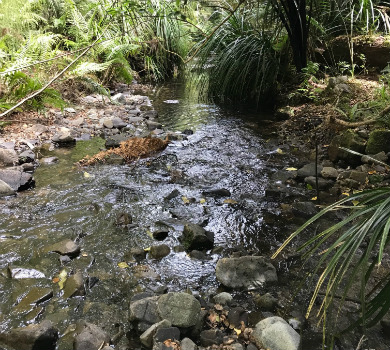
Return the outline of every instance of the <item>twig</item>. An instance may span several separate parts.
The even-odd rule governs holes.
[[[56,80],[61,76],[75,63],[83,56],[100,40],[101,36],[100,36],[90,45],[78,56],[68,65],[45,85],[40,89],[29,96],[23,99],[15,105],[6,111],[1,114],[0,113],[0,117],[4,117],[5,116],[11,112],[16,109],[27,101],[33,98],[41,93],[46,89]]]
[[[365,340],[365,335],[363,335],[360,339],[357,347],[356,350],[360,350],[362,348],[363,344],[364,343],[366,339]]]

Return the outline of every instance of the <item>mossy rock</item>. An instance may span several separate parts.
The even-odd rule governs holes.
[[[361,163],[360,159],[361,157],[350,153],[339,148],[342,147],[346,148],[356,152],[363,153],[365,149],[365,140],[357,134],[351,130],[347,130],[341,134],[334,137],[328,149],[328,155],[329,159],[333,162],[340,160],[344,160],[352,165]]]
[[[383,129],[380,129],[372,131],[369,137],[366,148],[366,153],[369,154],[376,154],[381,152],[384,151],[385,153],[390,152],[390,130]]]

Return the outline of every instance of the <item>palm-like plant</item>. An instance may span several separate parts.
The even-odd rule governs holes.
[[[315,286],[307,312],[307,317],[312,309],[317,298],[323,295],[323,299],[318,314],[324,322],[325,328],[330,334],[334,334],[330,322],[326,323],[335,313],[335,307],[341,312],[344,303],[352,289],[359,281],[360,309],[360,315],[346,331],[358,325],[368,327],[377,323],[390,310],[390,273],[381,274],[380,267],[385,255],[389,253],[390,233],[390,187],[368,190],[349,196],[322,210],[292,234],[275,253],[273,258],[277,256],[292,240],[317,220],[330,211],[338,209],[349,209],[349,215],[343,220],[311,238],[298,249],[307,260],[311,258],[319,259],[314,270],[314,275],[320,274]],[[324,251],[324,245],[328,246]]]

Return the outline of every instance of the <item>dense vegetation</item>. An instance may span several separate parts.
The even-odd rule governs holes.
[[[186,67],[199,73],[199,85],[213,98],[225,101],[251,101],[258,105],[261,101],[273,99],[279,90],[290,88],[300,99],[316,101],[326,98],[326,90],[322,97],[315,84],[326,75],[356,74],[369,72],[366,57],[356,50],[357,37],[367,40],[379,35],[386,37],[390,30],[390,5],[386,1],[370,0],[287,0],[185,1],[151,0],[138,1],[124,0],[0,0],[0,112],[5,112],[32,94],[43,91],[20,106],[26,109],[41,109],[47,106],[65,107],[67,99],[73,99],[72,91],[109,93],[108,89],[113,82],[131,83],[134,78],[149,81],[161,81],[182,73]],[[324,241],[345,226],[349,228],[335,242],[321,259],[318,267],[330,261],[317,286],[328,285],[322,316],[326,320],[326,314],[333,305],[333,296],[352,263],[358,249],[367,238],[370,242],[347,281],[362,273],[365,277],[362,286],[362,315],[357,324],[372,325],[390,309],[389,299],[390,279],[387,274],[375,291],[366,292],[368,282],[375,265],[381,263],[384,249],[389,246],[389,233],[390,227],[388,189],[358,195],[342,201],[338,205],[359,199],[364,206],[356,208],[347,219],[316,236],[303,249],[310,247],[308,254],[317,250]],[[390,70],[385,68],[381,73],[374,72],[381,79],[375,100],[342,105],[342,97],[336,96],[336,108],[350,122],[356,120],[360,108],[374,118],[381,112],[384,117],[390,97],[388,84]],[[332,49],[335,38],[341,38],[345,44],[344,60],[338,59]],[[326,57],[320,53],[325,49],[331,53]],[[348,282],[343,299],[351,286]],[[54,83],[45,85],[52,78]],[[369,300],[365,305],[366,294]]]

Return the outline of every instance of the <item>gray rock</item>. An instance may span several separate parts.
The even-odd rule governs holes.
[[[362,156],[361,160],[362,160],[363,163],[368,164],[372,164],[379,163],[374,160],[377,160],[385,163],[388,161],[388,157],[386,153],[383,151],[377,154],[369,156],[367,155]]]
[[[66,299],[77,296],[83,296],[85,295],[85,291],[83,277],[81,271],[77,271],[73,276],[68,277],[65,283],[64,290],[63,299]]]
[[[7,184],[15,191],[19,191],[27,189],[33,186],[35,182],[31,174],[27,173],[17,170],[10,170],[6,169],[4,170],[0,170],[0,180],[1,180]]]
[[[95,96],[89,95],[91,96],[86,96],[81,99],[81,102],[85,104],[94,104],[98,102],[99,102],[97,98]]]
[[[0,341],[16,350],[53,350],[56,348],[56,344],[58,337],[58,330],[53,326],[52,322],[48,321],[44,321],[39,324],[32,324],[26,327],[19,328],[13,329],[7,333],[0,334]]]
[[[41,124],[36,124],[29,128],[30,131],[35,133],[37,136],[42,134],[43,133],[48,131],[50,129],[46,126]]]
[[[19,163],[25,163],[34,162],[36,157],[34,152],[30,150],[27,150],[19,154]]]
[[[46,248],[46,251],[52,251],[58,253],[62,255],[67,255],[73,257],[75,257],[79,255],[80,251],[80,246],[72,240],[66,239],[62,241],[61,241],[50,246]]]
[[[143,333],[141,334],[140,339],[141,343],[148,348],[151,348],[153,345],[153,338],[156,333],[158,329],[163,328],[171,327],[171,322],[168,320],[163,320],[159,322],[155,324],[154,324],[150,327]]]
[[[337,179],[336,178],[338,177],[338,173],[337,169],[336,169],[332,167],[324,167],[321,172],[321,176],[325,178]]]
[[[201,309],[199,301],[193,296],[186,293],[168,293],[160,297],[158,301],[158,312],[161,318],[170,320],[173,326],[181,327],[186,328],[193,326],[197,323]]]
[[[340,92],[350,93],[351,91],[350,87],[348,86],[350,85],[344,84],[340,83],[342,84],[337,84],[334,89],[336,89],[334,90],[338,92],[342,93]]]
[[[75,138],[72,135],[72,133],[70,129],[63,127],[52,137],[52,141],[56,143],[62,144],[73,143],[75,142]]]
[[[161,259],[165,257],[170,254],[170,249],[168,245],[163,244],[161,245],[156,245],[151,247],[149,253],[152,258],[157,259]]]
[[[174,340],[180,340],[180,330],[176,327],[167,327],[165,328],[159,328],[156,332],[154,336],[154,342],[164,342],[169,339]]]
[[[214,345],[219,345],[223,343],[223,340],[224,334],[221,330],[217,329],[211,329],[209,330],[205,330],[200,333],[200,341],[202,346],[207,347]]]
[[[180,239],[185,249],[189,251],[194,250],[212,249],[214,244],[214,234],[210,232],[205,231],[201,226],[190,223],[186,223],[188,224],[184,225],[183,233]]]
[[[132,135],[127,133],[121,133],[109,137],[106,139],[105,146],[106,148],[110,148],[119,147],[121,142],[125,141],[132,137]]]
[[[190,339],[188,338],[183,338],[181,342],[181,350],[197,350],[198,348],[196,344]]]
[[[117,117],[113,117],[112,120],[113,128],[120,129],[121,129],[127,126],[127,123],[122,120],[121,118]]]
[[[293,204],[292,209],[293,213],[297,216],[301,216],[305,218],[310,218],[316,214],[317,214],[318,210],[314,203],[312,202],[298,202]]]
[[[328,153],[329,159],[333,162],[340,160],[344,160],[351,164],[356,164],[360,163],[360,156],[355,155],[341,149],[339,148],[342,147],[361,153],[364,153],[366,141],[351,130],[348,130],[338,135],[333,138],[328,148]]]
[[[82,117],[78,117],[80,118],[77,118],[73,120],[69,120],[68,123],[68,124],[72,126],[77,127],[82,126],[80,125],[84,124],[84,118]]]
[[[222,189],[215,189],[207,190],[202,192],[202,195],[217,198],[223,197],[227,197],[231,196],[231,192],[228,190],[224,188],[220,188]]]
[[[79,321],[76,327],[76,332],[77,334],[74,340],[73,347],[74,350],[98,350],[105,346],[105,345],[109,345],[110,341],[109,335],[99,327],[93,324],[83,321]]]
[[[161,241],[165,240],[168,236],[169,232],[169,230],[163,229],[155,231],[152,234],[154,239]]]
[[[146,119],[153,119],[158,118],[158,112],[154,110],[149,110],[151,111],[147,111],[142,114],[142,117]]]
[[[65,112],[73,114],[77,112],[74,108],[64,108],[64,110]]]
[[[180,191],[177,189],[172,190],[166,197],[163,198],[166,200],[171,200],[175,198],[180,195]]]
[[[298,170],[297,175],[300,178],[304,178],[317,175],[316,174],[315,169],[315,163],[310,163],[303,166],[303,167]],[[319,175],[320,175],[323,168],[322,166],[318,164],[317,168],[318,174]]]
[[[319,190],[325,190],[329,188],[333,185],[334,181],[318,177],[318,182],[317,182],[316,177],[314,176],[308,176],[310,177],[306,177],[304,180],[305,183],[310,185],[313,189],[316,189],[317,184],[318,183],[318,186]]]
[[[128,119],[129,123],[134,124],[138,124],[144,121],[145,120],[141,117],[129,117]]]
[[[6,149],[0,148],[0,166],[10,166],[18,164],[19,158],[16,152],[12,149]]]
[[[267,262],[264,257],[256,256],[244,256],[237,258],[223,258],[218,261],[216,267],[216,276],[218,281],[227,287],[234,288],[244,288],[248,290],[261,287],[267,283],[273,283],[278,281],[275,267],[271,263]]]
[[[152,131],[156,129],[160,129],[162,128],[162,124],[157,122],[151,121],[146,121],[146,124],[148,128],[148,130]]]
[[[350,174],[350,179],[351,179],[358,182],[360,184],[365,184],[365,183],[367,179],[367,173],[359,171],[353,170],[352,170]]]
[[[143,322],[151,325],[159,322],[166,317],[161,317],[158,311],[157,302],[159,297],[155,297],[143,298],[143,299],[130,303],[130,321]]]
[[[254,338],[256,344],[259,348],[263,347],[272,350],[298,350],[300,341],[300,336],[286,321],[279,317],[269,317],[259,322],[256,326],[252,334],[253,340]]]
[[[113,122],[111,118],[103,118],[101,121],[104,127],[110,129],[112,129],[114,127]]]
[[[238,343],[235,343],[231,344],[231,346],[232,350],[244,350],[244,348],[242,344]]]
[[[189,252],[189,256],[193,259],[202,260],[208,260],[210,259],[203,251],[193,250]]]
[[[126,98],[125,98],[124,94],[120,93],[118,93],[111,97],[112,100],[119,103],[124,103],[126,102]]]
[[[218,294],[213,297],[214,302],[221,305],[229,305],[233,300],[233,298],[231,294],[224,292]]]
[[[267,293],[263,295],[258,297],[255,301],[257,306],[261,309],[265,311],[269,311],[272,312],[274,311],[276,306],[277,306],[278,300],[269,293]]]
[[[0,180],[0,198],[6,196],[14,195],[15,193],[15,191],[6,183],[2,180]]]
[[[53,157],[49,157],[43,158],[39,161],[43,164],[49,165],[54,164],[58,162],[58,158],[54,156]]]

